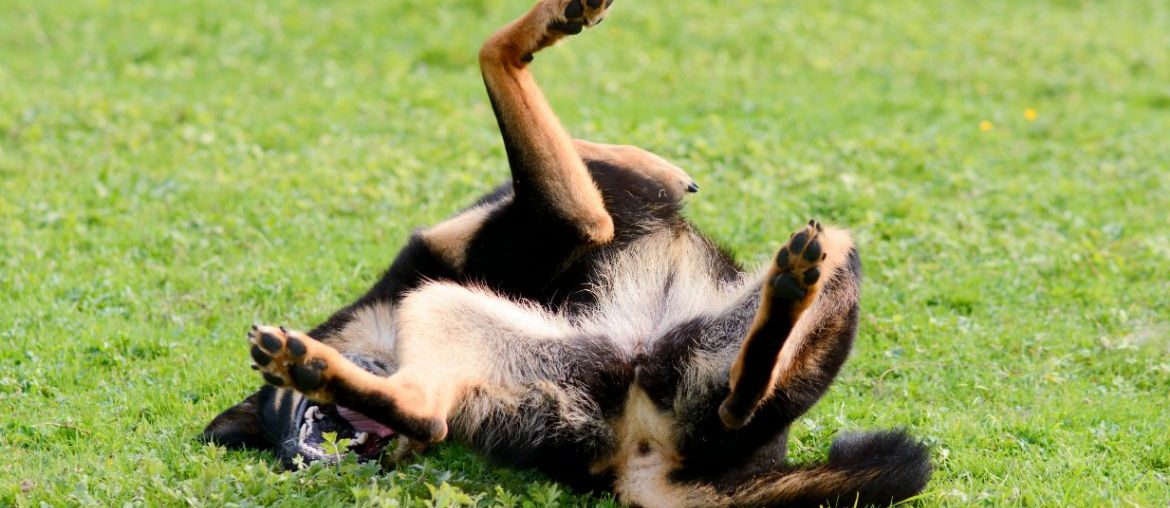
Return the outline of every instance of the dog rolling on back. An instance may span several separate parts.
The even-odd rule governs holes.
[[[791,236],[765,269],[750,274],[680,216],[681,199],[698,188],[685,172],[657,156],[635,147],[597,144],[572,139],[550,109],[528,68],[537,52],[602,21],[613,0],[540,0],[530,12],[500,29],[482,46],[479,62],[511,166],[512,180],[446,221],[415,233],[374,288],[307,334],[276,327],[252,327],[251,358],[269,385],[216,418],[202,437],[225,445],[273,448],[281,459],[329,460],[320,443],[325,431],[355,438],[355,453],[393,463],[447,438],[462,442],[501,464],[535,468],[580,490],[612,491],[621,502],[641,506],[749,506],[884,505],[917,495],[930,476],[927,450],[899,430],[838,436],[822,466],[794,467],[784,464],[788,427],[824,394],[846,358],[857,330],[860,263],[848,232],[812,221]]]

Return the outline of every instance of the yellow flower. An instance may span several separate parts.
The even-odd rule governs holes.
[[[992,130],[994,126],[989,120],[984,120],[980,122],[979,127],[981,131],[986,132]]]
[[[1024,118],[1028,121],[1032,121],[1036,120],[1037,114],[1036,110],[1031,108],[1027,108],[1024,113]]]

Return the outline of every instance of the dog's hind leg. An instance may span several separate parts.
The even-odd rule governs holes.
[[[671,200],[678,201],[687,193],[698,192],[699,187],[692,177],[682,169],[666,160],[662,157],[647,150],[631,145],[620,145],[597,143],[577,139],[573,141],[576,149],[588,166],[597,163],[605,164],[640,176],[654,182],[661,187],[662,192]]]
[[[601,195],[572,139],[555,115],[528,68],[536,52],[601,21],[610,2],[597,0],[541,0],[525,15],[498,30],[482,47],[479,58],[482,74],[504,142],[512,173],[515,198],[518,205],[529,207],[533,213],[552,214],[574,226],[584,242],[595,245],[608,243],[614,236],[614,222],[606,209]]]
[[[852,241],[846,231],[822,226],[811,221],[805,229],[796,233],[779,251],[765,279],[761,302],[752,326],[731,369],[730,392],[719,408],[719,416],[725,426],[731,429],[743,427],[765,401],[771,400],[773,407],[783,408],[787,420],[794,419],[808,409],[826,390],[848,354],[857,325],[860,267]]]
[[[252,359],[266,381],[279,387],[292,388],[319,402],[330,402],[350,408],[423,444],[444,440],[452,413],[477,387],[498,392],[521,384],[559,378],[574,360],[560,357],[577,346],[580,341],[570,341],[572,327],[561,317],[490,294],[449,283],[433,283],[409,294],[400,304],[396,350],[397,370],[389,377],[376,376],[359,367],[335,349],[298,332],[272,327],[257,327],[249,335]]]
[[[348,359],[339,351],[302,333],[280,328],[263,326],[255,328],[248,334],[254,366],[268,383],[279,388],[292,389],[319,403],[333,403],[350,408],[383,424],[393,423],[393,429],[423,443],[438,442],[446,436],[446,425],[444,421],[415,416],[410,408],[420,406],[422,401],[410,396],[415,392],[408,387],[391,386],[388,379],[366,371]]]

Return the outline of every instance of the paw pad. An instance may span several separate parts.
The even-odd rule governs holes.
[[[585,12],[585,7],[581,0],[572,0],[567,5],[564,12],[564,16],[569,19],[580,18]],[[598,6],[593,4],[591,0],[591,6],[595,8]]]
[[[606,11],[612,4],[614,0],[569,0],[559,13],[563,19],[554,20],[548,24],[548,29],[568,35],[577,35],[585,28],[597,25],[604,19]]]
[[[778,252],[775,259],[774,274],[770,283],[777,297],[787,299],[803,299],[820,278],[819,264],[827,257],[822,244],[823,225],[815,221],[810,221],[804,229],[793,234],[787,243]]]
[[[250,355],[254,363],[252,368],[261,372],[263,378],[270,384],[280,387],[291,387],[303,392],[310,392],[322,388],[326,383],[327,362],[322,358],[314,356],[311,351],[312,338],[281,328],[254,326],[248,334],[248,339],[251,346]]]

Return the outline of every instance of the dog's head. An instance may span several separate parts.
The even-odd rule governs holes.
[[[266,386],[215,417],[199,437],[200,441],[219,444],[229,448],[247,448],[273,451],[285,467],[292,469],[298,465],[320,460],[335,461],[349,451],[353,451],[360,460],[377,460],[394,437],[393,431],[360,414],[332,404],[319,404],[292,390]],[[390,369],[381,363],[350,358],[367,370],[383,376],[389,375]]]

